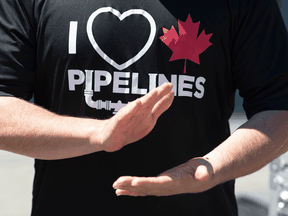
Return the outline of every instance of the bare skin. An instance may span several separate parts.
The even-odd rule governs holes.
[[[206,182],[212,177],[213,171],[211,164],[206,160],[202,158],[194,158],[185,163],[181,165],[166,171],[156,177],[134,177],[130,176],[120,177],[113,185],[114,189],[116,189],[116,193],[119,197],[120,195],[139,196],[146,196],[150,195],[161,196],[167,196],[176,194],[189,193],[195,193],[210,189]]]
[[[119,111],[118,113],[111,118],[106,120],[100,120],[79,118],[62,116],[52,113],[40,107],[17,98],[9,97],[0,97],[0,149],[35,158],[42,159],[62,159],[84,155],[99,151],[104,151],[111,152],[116,151],[127,145],[140,139],[147,135],[154,127],[159,116],[170,107],[174,97],[174,93],[172,89],[172,84],[166,83],[150,92],[144,96],[130,103]]]
[[[78,156],[100,151],[106,151],[111,152],[116,151],[127,145],[144,137],[153,129],[159,116],[171,105],[174,95],[171,84],[165,84],[133,102],[130,103],[109,120],[99,120],[60,116],[17,98],[5,97],[0,97],[0,149],[39,159],[60,159]],[[202,158],[195,158],[183,164],[162,173],[156,177],[133,177],[129,176],[121,177],[113,184],[117,195],[142,196],[152,195],[163,196],[185,193],[195,193],[207,190],[221,183],[256,171],[288,150],[287,140],[288,134],[288,111],[266,111],[255,115],[224,142]]]
[[[223,182],[253,173],[263,167],[274,159],[285,153],[288,149],[287,141],[288,139],[288,111],[266,111],[257,114],[244,124],[225,141],[212,151],[202,158],[195,158],[179,166],[164,172],[156,177],[140,177],[124,176],[115,181],[113,185],[117,195],[142,196],[147,196],[152,195],[159,196],[163,196],[186,193],[198,193],[209,189]]]

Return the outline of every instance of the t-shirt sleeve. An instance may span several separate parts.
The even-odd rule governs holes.
[[[248,0],[246,1],[240,1],[241,3],[234,33],[232,51],[231,49],[232,67],[232,75],[234,83],[239,92],[240,96],[244,98],[243,106],[248,118],[250,118],[255,114],[262,111],[273,110],[288,110],[288,39],[287,30],[278,5],[276,0]]]
[[[33,91],[33,84],[35,79],[36,63],[36,48],[37,50],[35,32],[33,26],[33,19],[32,21],[28,13],[32,13],[32,9],[27,12],[27,5],[23,5],[22,0],[1,0],[0,3],[0,96],[12,96],[28,100],[32,97]]]

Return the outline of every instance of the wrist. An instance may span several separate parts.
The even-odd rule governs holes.
[[[92,148],[94,152],[101,151],[105,151],[106,149],[106,144],[104,138],[105,133],[104,130],[106,123],[107,120],[100,120],[90,119],[86,119],[86,126],[83,128],[82,129],[84,133],[84,135],[87,139],[88,141],[88,145]]]

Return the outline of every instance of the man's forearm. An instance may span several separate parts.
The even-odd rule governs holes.
[[[211,152],[204,156],[211,164],[214,170],[213,179],[213,185],[215,185],[233,179],[250,174],[260,169],[276,158],[285,153],[288,149],[287,141],[288,139],[288,111],[265,111],[255,115],[237,130],[225,141]]]
[[[59,159],[73,157],[103,150],[96,139],[93,144],[90,139],[92,133],[96,134],[95,138],[101,127],[101,121],[97,120],[85,119],[70,117],[60,116],[35,105],[19,99],[11,97],[0,97],[0,149],[39,159]]]
[[[145,95],[131,102],[123,108],[118,111],[114,116],[107,120],[85,119],[81,118],[61,116],[50,112],[44,109],[17,98],[9,97],[0,97],[0,150],[5,150],[35,158],[44,159],[61,159],[79,156],[103,150],[109,152],[119,151],[124,146],[137,141],[146,136],[154,127],[160,115],[168,109],[172,103],[174,97],[174,93],[172,89],[172,84],[166,83],[154,89]]]
[[[197,193],[205,191],[221,183],[255,172],[277,157],[284,153],[288,150],[287,140],[288,136],[288,111],[268,111],[257,114],[244,124],[237,130],[224,142],[208,154],[200,158],[193,158],[185,163],[166,171],[155,177],[148,177],[122,176],[114,182],[113,186],[117,195],[142,196],[154,195],[159,196],[165,196],[186,193]]]

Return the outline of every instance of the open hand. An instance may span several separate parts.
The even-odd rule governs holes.
[[[116,181],[114,182],[113,187],[116,191],[116,195],[143,196],[153,195],[158,196],[164,196],[187,193],[195,193],[204,191],[209,189],[213,187],[212,181],[213,177],[213,170],[211,164],[206,160],[202,158],[194,158],[185,163],[181,165],[171,169],[163,173],[156,177],[133,177],[129,176],[121,177]]]
[[[153,129],[155,125],[157,120],[161,114],[169,108],[172,103],[174,96],[173,87],[171,83],[166,83],[161,86],[154,89],[148,93],[144,96],[130,103],[123,108],[118,111],[116,115],[109,119],[104,121],[104,123],[100,131],[101,141],[100,141],[102,146],[105,151],[110,152],[116,151],[120,149],[124,146],[131,143],[139,140],[148,134]]]

